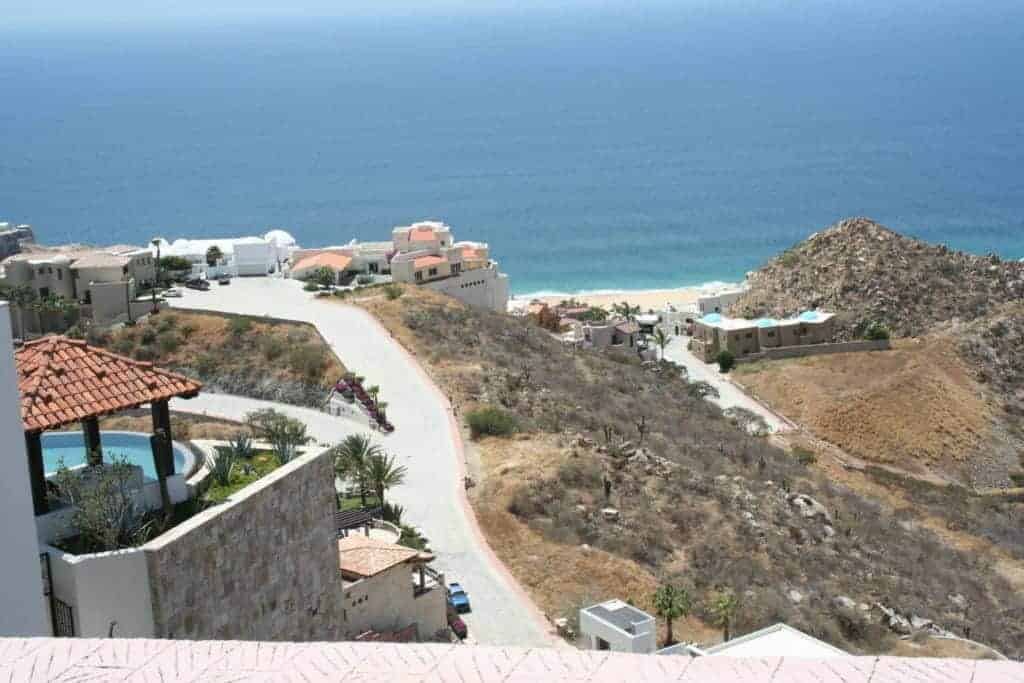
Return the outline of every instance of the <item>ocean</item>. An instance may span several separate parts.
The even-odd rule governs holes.
[[[141,243],[157,235],[167,238],[253,234],[281,226],[309,246],[388,238],[392,226],[428,218],[446,220],[459,238],[488,241],[516,293],[658,288],[737,280],[781,249],[846,216],[865,215],[911,235],[970,251],[1024,258],[1024,3],[996,0],[977,7],[948,2],[725,1],[717,2],[568,4],[553,8],[348,17],[275,16],[236,20],[0,26],[0,220],[32,223],[43,242]]]

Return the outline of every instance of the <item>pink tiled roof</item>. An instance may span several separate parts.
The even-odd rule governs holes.
[[[339,566],[343,573],[365,577],[373,576],[399,564],[415,560],[430,561],[434,556],[421,553],[414,549],[365,536],[358,533],[353,533],[338,540]]]
[[[293,271],[304,270],[308,268],[312,268],[327,267],[337,271],[343,271],[351,264],[352,258],[346,255],[333,252],[321,252],[314,255],[308,256],[300,260],[291,267]]]
[[[414,268],[420,268],[438,265],[445,262],[445,258],[438,256],[425,256],[414,259]]]
[[[7,681],[229,681],[457,681],[465,683],[496,681],[539,681],[646,682],[661,681],[751,683],[883,683],[939,681],[943,683],[1007,683],[1024,680],[1024,664],[1007,661],[879,657],[851,657],[822,660],[795,658],[752,659],[748,658],[639,655],[571,649],[529,649],[446,644],[334,643],[271,643],[247,641],[188,641],[129,639],[0,639],[0,680]]]
[[[62,336],[49,336],[24,344],[15,354],[23,424],[26,431],[43,431],[80,421],[88,417],[99,416],[178,396],[194,396],[201,388],[201,383],[181,375],[153,367],[151,363],[138,361]]]

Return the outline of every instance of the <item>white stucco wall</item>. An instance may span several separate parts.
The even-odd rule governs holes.
[[[411,565],[401,564],[376,575],[346,585],[343,595],[343,617],[345,632],[350,639],[368,630],[385,631],[397,631],[416,623],[420,638],[430,638],[437,632],[447,628],[446,597],[444,587],[439,586],[417,597],[414,596],[413,583],[414,573]]]
[[[427,282],[422,285],[456,298],[471,307],[496,311],[504,313],[507,309],[509,295],[508,280],[506,275],[499,272],[496,267],[477,269],[465,272],[460,275],[432,282]]]
[[[636,625],[637,634],[633,635],[629,634],[584,610],[579,611],[579,622],[580,632],[585,641],[584,646],[588,649],[599,649],[595,638],[600,638],[609,644],[611,651],[643,654],[649,654],[654,652],[656,648],[656,640],[655,623],[653,619],[648,622]]]
[[[113,623],[113,637],[151,637],[155,635],[148,572],[144,551],[140,548],[77,556],[65,553],[56,548],[48,546],[54,595],[72,607],[75,623],[75,635],[81,637],[108,637]]]
[[[49,635],[42,597],[43,592],[37,539],[20,408],[20,401],[13,355],[10,321],[7,305],[4,301],[0,306],[0,431],[6,442],[0,464],[0,544],[2,551],[0,570],[0,636],[34,636]]]

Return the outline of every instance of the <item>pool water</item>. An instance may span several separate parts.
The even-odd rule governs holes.
[[[148,433],[102,431],[101,439],[104,461],[109,462],[116,457],[140,466],[146,478],[152,480],[157,479]],[[41,436],[44,464],[47,475],[56,473],[61,464],[69,468],[85,464],[86,458],[83,432],[48,432]],[[173,446],[175,473],[187,473],[193,456],[175,442]]]

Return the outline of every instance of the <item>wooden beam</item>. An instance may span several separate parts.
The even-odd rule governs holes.
[[[25,437],[27,458],[34,510],[36,516],[49,512],[49,503],[47,499],[47,490],[41,442],[41,432],[26,432]]]
[[[154,434],[162,432],[166,439],[167,445],[166,449],[157,449],[161,452],[154,452],[154,459],[158,474],[163,473],[164,476],[174,475],[174,465],[171,427],[169,413],[169,402],[165,400],[151,403],[152,428]]]
[[[102,464],[103,460],[103,456],[98,417],[95,416],[86,418],[82,421],[84,440],[86,451],[86,462],[91,465]]]

